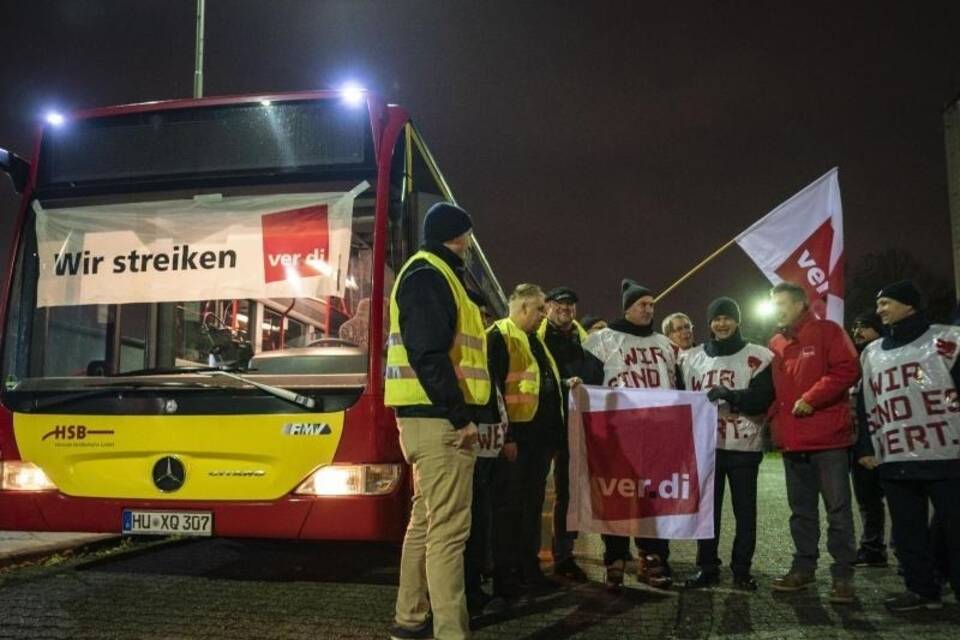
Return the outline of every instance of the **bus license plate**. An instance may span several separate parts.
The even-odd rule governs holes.
[[[213,516],[212,512],[188,511],[181,512],[175,511],[124,510],[122,514],[122,534],[180,535],[199,536],[211,536],[213,529]]]

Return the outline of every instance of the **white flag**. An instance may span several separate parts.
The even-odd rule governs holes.
[[[843,324],[843,241],[842,210],[837,169],[836,167],[777,207],[737,237],[737,242],[774,285],[784,281],[794,282],[804,287],[808,294],[813,312],[818,316]]]

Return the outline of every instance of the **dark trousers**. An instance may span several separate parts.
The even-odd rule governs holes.
[[[849,579],[854,574],[852,565],[856,557],[855,538],[852,514],[849,472],[849,451],[845,448],[806,452],[788,452],[783,455],[788,502],[791,510],[790,529],[795,548],[792,570],[807,573],[815,572],[819,555],[820,526],[819,517],[819,502],[822,497],[827,517],[827,548],[834,561],[831,567],[831,575],[835,578]]]
[[[511,462],[502,457],[495,460],[495,469],[493,485],[493,590],[495,594],[504,594],[515,590],[521,578],[523,491],[521,470],[517,462]]]
[[[629,537],[603,534],[602,538],[604,545],[604,563],[608,566],[617,560],[626,560],[629,555]],[[665,539],[643,538],[635,538],[634,541],[641,555],[657,555],[666,564],[670,553],[669,541]],[[670,573],[668,568],[666,574]]]
[[[532,577],[540,572],[539,555],[542,539],[542,520],[546,482],[552,461],[556,451],[557,444],[536,438],[517,440],[518,454],[515,464],[519,484],[520,504],[520,535],[518,549],[520,570],[525,577]]]
[[[481,589],[482,575],[492,564],[495,554],[495,520],[494,503],[496,474],[500,463],[499,459],[493,458],[478,457],[474,468],[473,497],[471,509],[471,523],[470,536],[466,543],[464,561],[465,593],[478,593]]]
[[[859,545],[860,549],[869,552],[885,552],[885,514],[884,495],[877,469],[868,469],[855,461],[851,461],[851,476],[854,495],[859,509],[862,527],[862,534]]]
[[[731,498],[735,520],[735,534],[732,551],[731,568],[734,575],[749,575],[756,546],[757,512],[757,483],[759,467],[763,457],[762,452],[752,452],[730,451],[718,449],[716,457],[714,493],[714,539],[698,540],[697,564],[704,572],[717,572],[721,562],[718,554],[718,550],[725,485],[728,480],[730,486]]]
[[[960,502],[957,497],[960,493],[960,478],[932,480],[881,480],[891,514],[893,537],[896,541],[898,557],[902,566],[906,588],[912,592],[928,598],[939,598],[940,586],[934,576],[937,565],[931,528],[927,526],[929,515],[928,503],[932,503],[936,514],[936,525],[947,559],[947,577],[955,593],[960,597]]]
[[[569,475],[569,449],[564,442],[557,451],[554,461],[554,475],[555,497],[553,520],[553,556],[555,564],[573,558],[574,542],[577,536],[576,532],[567,531],[567,514],[570,498]]]

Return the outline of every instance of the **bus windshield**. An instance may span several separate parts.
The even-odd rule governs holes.
[[[364,109],[347,111],[322,101],[249,104],[116,115],[76,121],[62,130],[43,133],[36,190],[21,235],[7,314],[3,368],[5,391],[64,390],[89,386],[105,377],[214,366],[249,369],[251,375],[296,375],[298,386],[322,386],[324,377],[350,375],[361,383],[367,373],[371,299],[373,287],[374,176],[369,115]]]

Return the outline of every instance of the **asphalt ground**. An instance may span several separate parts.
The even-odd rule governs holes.
[[[114,545],[74,554],[53,556],[0,570],[0,638],[205,638],[385,638],[396,594],[398,548],[387,545],[210,539],[126,539]],[[710,590],[653,592],[628,576],[626,588],[620,595],[607,594],[599,583],[603,576],[599,536],[583,535],[577,545],[581,564],[595,582],[584,585],[563,584],[559,589],[530,595],[507,609],[496,609],[476,620],[475,638],[611,639],[620,638],[793,638],[960,639],[960,606],[950,593],[942,610],[891,614],[882,607],[883,596],[903,590],[895,568],[859,570],[856,577],[857,603],[845,606],[828,604],[829,577],[825,550],[816,588],[794,594],[775,594],[768,589],[771,580],[789,568],[791,549],[781,461],[773,455],[761,465],[759,531],[755,570],[761,589],[752,595],[731,590],[727,574],[719,587]],[[674,542],[671,561],[678,577],[694,570],[695,542]],[[731,526],[722,531],[721,553],[729,559]],[[732,523],[729,502],[725,510],[725,523]]]

